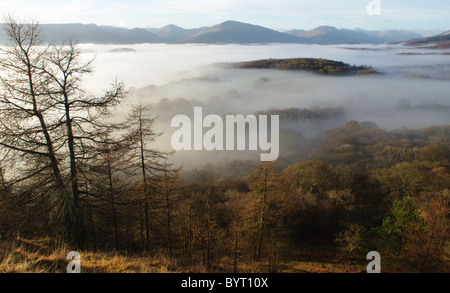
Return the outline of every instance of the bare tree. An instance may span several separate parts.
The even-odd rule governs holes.
[[[0,68],[2,72],[0,79],[1,88],[0,97],[0,146],[22,155],[22,163],[28,159],[37,163],[35,167],[27,166],[29,170],[22,175],[27,179],[45,177],[41,175],[50,169],[53,175],[46,183],[54,186],[53,194],[58,194],[55,207],[65,218],[66,232],[71,240],[79,244],[83,241],[84,231],[79,172],[84,162],[90,156],[89,147],[99,143],[100,134],[112,126],[102,122],[111,113],[111,109],[123,99],[126,93],[123,84],[117,82],[113,84],[112,89],[99,96],[90,95],[84,92],[81,85],[84,76],[92,71],[92,60],[83,62],[76,42],[69,42],[60,46],[43,46],[38,23],[21,23],[8,16],[4,29],[11,45],[1,50]],[[17,183],[24,180],[18,178]]]
[[[130,147],[133,143],[125,133],[120,134],[112,131],[115,129],[110,129],[111,133],[107,133],[102,139],[98,146],[95,156],[88,163],[88,168],[83,173],[83,180],[90,187],[83,192],[94,199],[88,202],[95,209],[103,209],[111,221],[109,222],[104,218],[101,224],[106,228],[112,226],[113,230],[114,246],[116,250],[120,249],[121,238],[120,231],[120,219],[121,207],[125,205],[135,205],[134,199],[126,197],[127,191],[132,190],[133,180],[129,175],[128,169],[132,166],[127,161],[127,154],[130,150]]]
[[[64,122],[65,132],[64,139],[66,143],[69,159],[69,178],[73,201],[73,212],[78,230],[76,238],[83,239],[83,216],[81,200],[81,193],[78,173],[85,160],[89,157],[89,146],[101,143],[110,145],[110,141],[101,141],[101,137],[112,128],[120,128],[120,126],[102,122],[111,115],[110,109],[117,105],[126,95],[123,83],[115,82],[110,90],[106,91],[104,95],[98,96],[86,94],[82,88],[82,82],[84,75],[92,73],[92,59],[84,63],[81,58],[81,52],[76,42],[70,41],[59,46],[52,46],[45,56],[46,62],[50,65],[41,69],[52,83],[47,94],[53,102],[57,111],[60,115],[60,121]]]
[[[167,219],[166,224],[167,240],[167,244],[169,252],[169,256],[173,256],[174,240],[173,225],[174,211],[174,207],[178,200],[178,195],[181,191],[181,181],[179,177],[178,170],[174,170],[170,169],[167,163],[164,166],[165,170],[163,171],[163,175],[161,179],[159,191],[163,197],[164,204],[166,212],[166,217]]]
[[[150,115],[150,106],[136,105],[133,108],[128,118],[128,124],[130,128],[130,139],[137,142],[132,149],[129,160],[133,163],[136,168],[134,174],[140,174],[141,179],[142,209],[142,218],[141,220],[144,237],[144,246],[146,250],[150,250],[150,217],[149,213],[150,209],[150,187],[155,187],[171,166],[166,163],[171,153],[164,152],[150,147],[151,143],[162,134],[154,131],[154,126],[155,118]]]
[[[57,132],[62,124],[52,115],[54,104],[47,94],[50,82],[48,76],[42,73],[42,68],[48,65],[45,56],[49,48],[42,45],[38,23],[19,23],[9,15],[3,28],[10,45],[0,49],[0,69],[3,73],[0,77],[0,146],[10,150],[13,156],[20,155],[23,163],[33,161],[40,164],[10,184],[12,184],[36,177],[47,178],[41,175],[50,169],[52,173],[52,179],[41,182],[42,185],[53,185],[54,193],[58,195],[58,205],[54,208],[67,207],[68,198],[58,158],[57,151],[63,147],[61,142],[57,143],[52,133]],[[66,222],[68,229],[71,223]],[[66,221],[71,217],[66,215]]]

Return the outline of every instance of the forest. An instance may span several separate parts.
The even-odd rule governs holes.
[[[266,69],[289,70],[301,70],[319,74],[330,75],[356,75],[381,74],[369,66],[352,66],[343,62],[330,60],[319,58],[294,58],[292,59],[268,59],[238,63],[236,66],[243,69]]]
[[[124,121],[112,118],[118,105],[124,102],[128,94],[123,84],[118,81],[101,94],[93,95],[82,90],[82,80],[93,71],[92,61],[82,59],[80,50],[74,41],[59,45],[42,45],[37,24],[24,24],[10,18],[4,29],[12,45],[1,48],[0,74],[0,272],[64,272],[68,261],[65,257],[69,251],[79,251],[82,259],[82,272],[229,272],[233,273],[361,272],[365,270],[367,252],[376,250],[382,255],[383,272],[449,272],[450,125],[432,126],[420,129],[383,130],[373,122],[350,121],[307,139],[286,128],[281,136],[290,138],[276,162],[264,163],[246,160],[235,160],[188,170],[176,167],[171,161],[172,153],[158,150],[154,144],[162,134],[153,129],[156,115],[148,105],[134,105]],[[285,120],[342,116],[343,109],[323,110],[280,109],[272,111]]]

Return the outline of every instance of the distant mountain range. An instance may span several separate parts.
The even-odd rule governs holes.
[[[184,43],[225,44],[233,43],[240,44],[263,43],[294,43],[317,44],[360,44],[364,43],[375,44],[403,42],[414,39],[422,39],[422,35],[410,31],[400,30],[370,31],[359,29],[339,29],[329,26],[322,26],[309,30],[293,30],[282,32],[260,26],[234,21],[227,21],[214,26],[190,29],[185,29],[172,24],[159,28],[137,28],[131,29],[108,26],[100,26],[93,24],[41,24],[45,41],[59,43],[71,37],[82,43],[109,44],[117,44],[124,45],[128,44],[159,43],[179,44]],[[0,43],[5,43],[4,35],[0,32]]]
[[[151,43],[161,43],[165,42],[164,38],[158,36],[145,29],[137,28],[133,29],[129,29],[117,27],[105,26],[100,26],[93,24],[40,24],[41,29],[44,42],[50,42],[61,43],[71,38],[76,40],[81,43],[108,44],[128,44]],[[4,31],[0,30],[0,43],[5,43]]]
[[[424,37],[417,33],[404,30],[371,31],[359,29],[349,30],[351,29],[339,29],[329,26],[321,26],[308,31],[300,30],[295,30],[287,31],[286,33],[301,37],[306,38],[309,43],[326,44],[337,44],[341,43],[354,44],[366,43],[375,44],[401,42],[413,39],[414,38],[419,38]]]

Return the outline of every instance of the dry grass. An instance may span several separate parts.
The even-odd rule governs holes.
[[[66,245],[60,242],[49,239],[32,240],[19,239],[13,243],[0,248],[0,273],[65,273],[68,265],[71,260],[66,260],[67,253],[71,251]],[[81,258],[81,273],[166,273],[173,272],[176,267],[176,263],[163,256],[129,256],[117,254],[114,252],[97,252],[79,251]]]
[[[337,255],[333,253],[325,252],[307,252],[302,255],[302,261],[290,262],[286,265],[287,269],[283,271],[288,273],[291,272],[295,273],[299,272],[316,273],[360,273],[366,270],[366,265],[362,264],[358,264],[351,261],[346,257]]]
[[[163,255],[126,255],[114,252],[103,252],[79,251],[81,258],[81,273],[212,273],[233,272],[232,260],[227,258],[221,259],[220,264],[215,264],[207,268],[202,264],[182,264]],[[13,243],[0,245],[0,273],[65,273],[70,260],[66,260],[66,255],[71,249],[62,242],[49,239],[30,240],[18,239]],[[366,269],[360,265],[354,265],[344,259],[336,258],[325,254],[323,255],[310,255],[305,259],[294,261],[277,263],[276,273],[358,273]],[[238,267],[238,273],[269,273],[269,263],[265,261],[258,262],[240,261]]]
[[[340,264],[326,262],[316,261],[307,261],[303,262],[292,262],[287,265],[287,269],[281,271],[279,272],[286,273],[299,273],[303,272],[308,273],[359,273],[363,272],[365,268],[363,266],[355,265],[348,263],[338,263]]]

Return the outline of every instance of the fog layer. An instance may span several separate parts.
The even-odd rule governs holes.
[[[320,131],[337,127],[350,120],[375,122],[381,129],[392,130],[405,127],[416,128],[450,123],[450,56],[443,51],[406,48],[400,45],[363,46],[271,45],[254,46],[224,45],[144,45],[128,46],[129,50],[114,50],[117,46],[81,45],[87,58],[96,55],[96,73],[86,81],[87,90],[94,91],[117,77],[132,88],[129,103],[151,103],[158,120],[158,129],[166,133],[159,140],[158,146],[170,150],[170,137],[174,130],[170,128],[170,120],[177,114],[192,114],[193,106],[202,106],[204,115],[213,114],[223,115],[229,113],[245,115],[261,111],[292,108],[310,111],[308,115],[290,119],[280,117],[281,128],[292,130],[302,137],[311,137]],[[344,77],[316,75],[302,72],[238,69],[226,65],[226,63],[272,58],[293,58],[298,57],[324,58],[348,63],[352,65],[370,65],[384,75]],[[202,155],[201,163],[236,158],[254,158],[245,153],[210,152]],[[200,162],[191,155],[181,152],[174,157],[188,165]],[[125,106],[118,115],[126,115]]]

